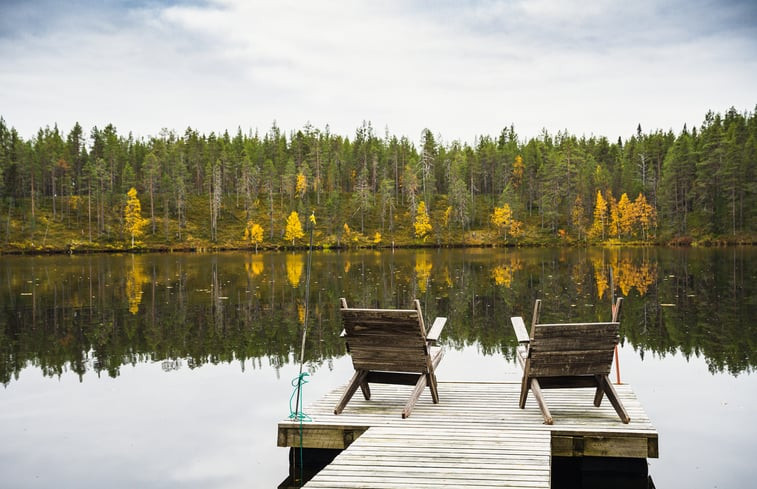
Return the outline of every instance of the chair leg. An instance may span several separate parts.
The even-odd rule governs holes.
[[[553,425],[553,419],[544,399],[542,393],[539,383],[537,379],[531,379],[531,389],[542,413],[544,419],[544,423],[549,425]]]
[[[364,383],[367,376],[367,370],[356,370],[350,382],[347,386],[343,395],[334,410],[334,414],[337,415],[341,413],[360,385]]]
[[[419,375],[419,378],[412,392],[410,397],[405,406],[402,413],[402,418],[404,419],[410,416],[410,414],[415,404],[422,393],[427,384],[427,379],[426,375]]]
[[[530,384],[527,377],[524,372],[524,374],[522,378],[520,395],[519,402],[519,407],[524,410],[526,401]]]
[[[600,375],[595,375],[595,380],[597,386],[594,399],[594,407],[600,407],[603,398],[604,392],[604,386]]]
[[[438,366],[443,356],[443,351],[439,349],[435,351],[434,355],[431,359],[429,370],[427,381],[428,384],[431,391],[432,399],[434,404],[439,404],[438,386],[437,379],[435,375],[435,370]]]
[[[627,424],[630,422],[630,418],[628,414],[625,410],[614,388],[606,375],[601,376],[602,387],[608,399],[616,411],[623,423]]]
[[[427,382],[431,391],[432,398],[433,404],[439,404],[439,398],[437,381],[436,377],[434,373],[429,373],[428,376]]]
[[[360,385],[361,390],[365,399],[366,400],[370,400],[371,396],[371,393],[369,385],[367,381],[368,380],[364,380]]]

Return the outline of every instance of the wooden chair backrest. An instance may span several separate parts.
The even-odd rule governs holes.
[[[619,322],[533,324],[529,349],[529,377],[546,377],[600,375],[606,375],[610,373],[614,349],[619,340]]]
[[[342,302],[341,313],[345,340],[355,368],[374,371],[414,372],[427,373],[429,369],[429,351],[427,345],[425,328],[419,302],[415,301],[417,309],[370,309],[348,308],[346,302]]]

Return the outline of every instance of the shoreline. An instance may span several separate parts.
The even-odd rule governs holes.
[[[314,245],[312,250],[325,251],[374,250],[417,249],[460,249],[469,248],[474,249],[497,248],[567,248],[571,249],[588,248],[641,248],[645,247],[682,248],[704,248],[757,246],[757,239],[731,241],[725,240],[711,240],[700,242],[693,241],[682,243],[673,241],[668,243],[652,242],[609,242],[587,243],[545,242],[502,243],[474,243],[416,244],[410,243],[382,245],[359,245],[355,246],[335,245]],[[100,247],[44,247],[28,249],[4,249],[0,247],[0,256],[51,255],[65,255],[116,254],[127,253],[136,254],[159,253],[208,253],[231,252],[248,252],[252,253],[305,251],[309,250],[309,245],[299,245],[263,246],[253,247],[252,246],[204,245],[176,246]]]

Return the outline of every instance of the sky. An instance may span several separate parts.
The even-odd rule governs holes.
[[[563,130],[579,136],[631,137],[640,123],[644,132],[700,126],[707,111],[723,113],[733,106],[740,112],[753,112],[757,104],[757,1],[568,0],[450,1],[410,0],[353,1],[147,0],[0,0],[0,115],[25,138],[32,138],[39,128],[56,124],[66,134],[78,121],[86,131],[112,123],[121,135],[157,136],[163,128],[182,133],[188,126],[205,133],[268,131],[275,122],[285,133],[308,126],[351,137],[366,120],[382,138],[386,133],[418,141],[427,128],[443,142],[460,141],[471,143],[483,135],[495,136],[511,124],[521,140]]]

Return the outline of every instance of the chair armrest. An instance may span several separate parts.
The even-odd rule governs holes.
[[[428,332],[426,336],[426,340],[432,343],[436,343],[439,338],[444,327],[446,323],[447,319],[446,317],[439,317],[434,320],[431,328]]]
[[[530,343],[530,338],[522,317],[511,317],[511,320],[514,331],[518,341],[521,344]]]

